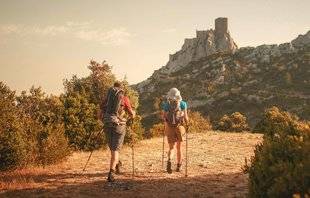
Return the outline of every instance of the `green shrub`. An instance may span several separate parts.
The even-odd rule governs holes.
[[[310,182],[310,122],[305,122],[299,121],[297,117],[293,116],[286,112],[280,111],[276,106],[266,111],[263,118],[255,129],[264,133],[263,142],[255,147],[255,156],[251,158],[251,164],[244,167],[245,171],[249,174],[249,193],[250,197],[292,197],[295,195],[299,195],[302,197],[309,196]]]
[[[245,116],[238,112],[234,112],[236,113],[233,113],[229,116],[225,114],[216,125],[215,129],[217,130],[233,132],[237,132],[248,131],[249,129],[249,127]]]
[[[33,153],[32,150],[34,147],[30,146],[28,143],[26,134],[23,132],[21,128],[15,128],[15,127],[11,125],[12,126],[5,126],[8,128],[3,128],[1,129],[0,140],[0,170],[3,170],[14,169],[18,167],[23,167],[30,163],[34,163],[33,162],[32,158],[36,156],[30,155]],[[12,123],[12,124],[16,126],[16,122]],[[1,126],[3,126],[2,124],[1,122]]]
[[[190,120],[189,124],[190,128],[189,129],[191,133],[194,132],[204,132],[208,131],[212,129],[212,126],[210,122],[209,118],[206,118],[202,116],[199,112],[189,112],[188,115]]]
[[[40,88],[31,88],[30,94],[24,92],[18,97],[6,86],[0,82],[0,165],[0,170],[5,170],[19,168],[31,165],[46,165],[56,163],[62,161],[69,153],[68,144],[64,134],[62,104],[58,97],[52,96],[47,97],[41,90]]]
[[[141,116],[137,115],[134,119],[132,124],[131,126],[127,126],[127,132],[124,141],[125,144],[135,143],[136,142],[143,139],[144,131],[144,130],[141,123]]]
[[[39,154],[38,161],[37,159],[37,164],[40,164],[44,166],[47,165],[56,163],[61,161],[67,157],[70,151],[69,150],[68,143],[67,139],[64,134],[64,128],[62,124],[54,124],[53,126],[49,126],[45,127],[44,131],[40,131],[41,136],[38,142]]]
[[[211,124],[208,118],[204,118],[199,112],[190,112],[188,113],[189,119],[189,131],[187,132],[194,133],[205,132],[211,130],[212,128]],[[159,124],[154,124],[146,135],[147,138],[157,137],[161,137],[163,134],[164,128],[164,124],[162,123],[157,123]]]
[[[28,137],[28,136],[24,129],[24,124],[29,124],[31,120],[27,119],[26,118],[21,111],[17,108],[15,100],[15,92],[12,92],[4,83],[0,82],[0,170],[15,169],[13,168],[22,167],[33,162],[34,154],[34,148],[32,145],[32,139]]]
[[[64,112],[65,132],[66,136],[68,137],[70,146],[75,150],[90,150],[97,149],[104,144],[104,135],[100,135],[95,138],[96,134],[102,129],[102,125],[101,121],[97,118],[97,114],[98,108],[95,104],[89,102],[86,95],[82,93],[77,93],[67,93],[63,100],[64,108],[65,108]]]
[[[41,88],[36,88],[32,87],[28,94],[24,91],[17,99],[17,104],[18,108],[22,110],[25,114],[30,120],[28,125],[24,125],[24,131],[28,133],[28,139],[31,139],[36,150],[34,155],[36,156],[34,160],[34,165],[43,165],[43,166],[56,163],[62,161],[65,157],[69,155],[70,151],[69,151],[67,138],[66,138],[64,133],[63,118],[63,108],[62,103],[59,97],[53,96],[46,96],[44,92],[42,92]]]
[[[298,120],[297,116],[296,116],[284,111],[280,111],[277,107],[272,107],[268,109],[267,109],[264,114],[262,119],[257,123],[253,130],[253,132],[257,132],[266,134],[267,135],[272,136],[276,133],[280,131],[284,131],[285,133],[290,134],[290,126]]]
[[[159,137],[163,136],[163,135],[165,128],[163,123],[157,123],[159,124],[154,124],[150,129],[148,133],[145,135],[147,139],[148,138]]]

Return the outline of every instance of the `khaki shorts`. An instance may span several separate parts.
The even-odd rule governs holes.
[[[184,126],[181,125],[176,127],[173,127],[169,126],[166,122],[165,124],[165,133],[167,137],[168,143],[182,142],[183,141],[182,138],[182,134],[185,133],[185,129]]]

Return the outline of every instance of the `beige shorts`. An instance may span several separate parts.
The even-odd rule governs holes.
[[[167,137],[168,143],[182,142],[182,134],[185,133],[185,129],[184,126],[181,125],[177,127],[170,127],[166,122],[165,125],[165,133]]]

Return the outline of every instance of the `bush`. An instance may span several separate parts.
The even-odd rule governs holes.
[[[4,170],[11,169],[18,167],[22,167],[31,162],[33,157],[32,153],[34,148],[31,143],[31,138],[28,138],[23,127],[23,123],[28,123],[25,121],[32,121],[30,120],[26,120],[26,118],[18,108],[17,109],[15,98],[15,92],[12,92],[4,83],[0,82],[0,145],[0,170]]]
[[[237,132],[248,131],[249,129],[249,127],[245,116],[238,112],[234,112],[236,113],[233,113],[229,116],[225,114],[220,120],[217,124],[215,128],[217,130],[233,132]]]
[[[204,132],[208,131],[212,129],[212,126],[210,122],[209,118],[206,118],[202,116],[199,112],[189,112],[189,116],[190,122],[189,121],[190,131],[188,132]]]
[[[97,114],[98,108],[95,104],[89,102],[86,95],[82,93],[67,93],[63,100],[63,104],[65,109],[64,111],[65,133],[69,140],[70,146],[75,150],[90,150],[97,149],[104,144],[104,135],[99,135],[94,139],[97,133],[102,129],[102,125],[101,121],[97,118]]]
[[[280,111],[277,107],[274,107],[267,109],[264,114],[262,119],[257,123],[253,130],[253,132],[257,132],[266,134],[267,135],[272,136],[276,133],[280,131],[285,131],[285,133],[289,134],[290,126],[291,124],[296,122],[297,119],[298,121],[298,117],[289,113],[284,111]]]
[[[31,139],[28,139],[27,134],[25,134],[23,129],[21,120],[16,118],[20,116],[12,117],[6,117],[9,119],[3,119],[2,120],[3,116],[1,116],[0,125],[1,129],[0,138],[0,170],[14,169],[18,167],[23,167],[30,163],[33,163],[35,156],[34,154],[35,148],[31,143]]]
[[[205,132],[211,130],[212,128],[211,124],[208,118],[204,118],[199,112],[194,112],[190,113],[189,111],[189,127],[190,127],[188,132],[193,133]],[[157,123],[159,124],[154,124],[152,128],[150,129],[148,134],[146,134],[147,139],[148,138],[157,137],[161,137],[163,133],[164,129],[164,124],[162,123]]]
[[[161,137],[162,137],[164,132],[165,128],[163,123],[157,123],[159,124],[154,124],[149,131],[150,132],[145,135],[147,137],[145,138]]]
[[[127,132],[124,141],[125,144],[129,144],[134,143],[138,141],[143,139],[143,137],[144,129],[142,128],[141,121],[141,116],[137,115],[134,119],[132,124],[131,126],[127,126]]]
[[[250,197],[292,197],[297,195],[302,197],[309,196],[310,178],[310,122],[305,122],[299,121],[297,117],[293,116],[286,112],[280,111],[276,106],[266,111],[262,120],[257,126],[256,130],[264,133],[263,143],[256,146],[255,151],[255,156],[251,158],[251,165],[244,165],[245,172],[249,173],[249,193]]]
[[[64,135],[64,130],[62,122],[62,106],[58,97],[51,96],[47,98],[39,87],[38,89],[32,88],[29,95],[24,92],[22,92],[21,96],[16,97],[14,92],[10,91],[10,89],[2,83],[0,81],[0,127],[1,131],[0,136],[0,170],[5,170],[19,168],[29,165],[43,165],[43,166],[61,161],[69,154],[68,145],[67,141]]]
[[[17,105],[24,113],[30,120],[27,125],[24,125],[24,130],[28,135],[28,139],[31,139],[35,150],[35,154],[34,164],[37,165],[43,165],[43,166],[56,163],[62,161],[65,157],[69,155],[70,151],[69,151],[67,138],[66,138],[64,133],[63,116],[63,108],[62,103],[58,97],[54,96],[46,96],[44,92],[42,92],[41,88],[37,88],[32,87],[27,95],[27,92],[22,92],[21,96],[17,97]]]

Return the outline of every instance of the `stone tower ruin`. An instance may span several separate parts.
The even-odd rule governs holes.
[[[230,35],[228,28],[228,18],[225,17],[215,18],[215,29],[203,30],[196,30],[196,38],[186,38],[183,45],[181,49],[175,53],[169,56],[169,60],[165,67],[160,71],[163,73],[168,73],[175,72],[179,70],[187,65],[193,61],[198,61],[202,58],[204,58],[212,54],[220,52],[229,53],[233,53],[237,50],[237,46]]]
[[[217,36],[223,36],[228,33],[228,18],[221,17],[216,19],[215,20],[215,32]]]

